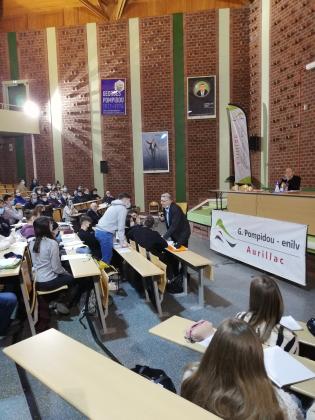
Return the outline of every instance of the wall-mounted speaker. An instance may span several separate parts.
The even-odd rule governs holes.
[[[249,150],[254,151],[260,151],[261,139],[261,137],[257,136],[250,136],[249,139]]]
[[[108,173],[108,161],[100,161],[100,169],[101,173],[106,174]]]

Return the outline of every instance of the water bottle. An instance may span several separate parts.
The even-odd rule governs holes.
[[[277,193],[281,192],[280,191],[279,186],[279,182],[277,181],[276,183],[274,192]]]

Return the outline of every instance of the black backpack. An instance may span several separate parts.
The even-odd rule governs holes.
[[[135,368],[131,369],[132,371],[137,373],[154,383],[157,384],[161,385],[166,389],[176,394],[176,389],[172,381],[169,376],[167,376],[165,372],[163,370],[150,368],[149,366],[136,365]]]
[[[0,216],[0,235],[7,237],[10,235],[10,226],[4,218]]]

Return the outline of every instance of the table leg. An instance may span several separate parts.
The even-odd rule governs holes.
[[[219,204],[218,201],[219,203],[218,194],[220,193],[216,192],[216,207],[217,211],[219,208]]]
[[[187,295],[188,293],[188,287],[187,270],[187,265],[183,264],[182,263],[183,269],[183,277],[184,295]]]
[[[162,309],[161,306],[161,302],[160,300],[158,288],[157,282],[158,281],[153,279],[154,291],[156,303],[157,308],[159,316],[162,317],[163,315]]]
[[[198,272],[198,286],[199,304],[200,306],[204,306],[204,285],[202,273],[202,269],[199,269]]]
[[[146,302],[150,302],[149,295],[147,290],[146,283],[145,279],[142,276],[141,279],[142,277],[142,282],[144,290],[145,296],[145,300]]]
[[[221,192],[219,193],[220,201],[220,209],[223,210],[223,192]]]
[[[32,336],[36,335],[35,326],[33,318],[31,313],[31,309],[29,303],[28,293],[26,289],[26,287],[23,281],[22,277],[20,277],[20,286],[22,294],[25,307],[27,315],[28,321]]]
[[[105,315],[103,309],[101,299],[101,295],[99,281],[100,281],[99,276],[95,276],[93,277],[94,287],[95,292],[98,308],[101,320],[102,330],[103,328],[103,333],[106,333],[107,331],[106,323],[105,319]]]

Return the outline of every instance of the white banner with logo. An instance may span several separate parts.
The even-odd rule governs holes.
[[[212,210],[212,223],[210,239],[210,249],[240,261],[276,275],[292,281],[301,285],[306,285],[306,247],[307,225],[305,225],[276,220],[244,215],[223,211]]]
[[[228,105],[227,108],[230,119],[231,132],[233,148],[235,179],[235,183],[247,184],[251,184],[251,172],[249,150],[248,136],[246,116],[243,110],[236,106],[232,105]]]

